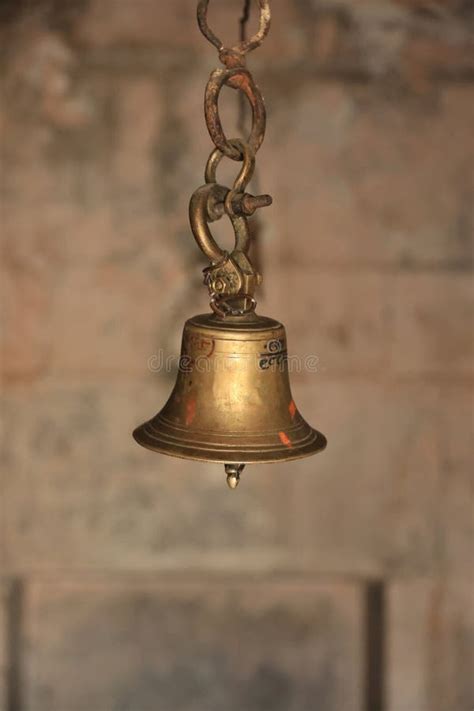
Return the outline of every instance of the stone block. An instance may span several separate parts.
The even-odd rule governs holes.
[[[23,268],[8,267],[4,270],[1,292],[5,332],[1,347],[2,371],[9,379],[29,382],[42,376],[50,375],[57,378],[101,375],[105,377],[147,375],[148,360],[162,351],[171,357],[179,355],[184,320],[197,312],[208,310],[207,290],[196,282],[167,271],[165,257],[157,274],[154,262],[137,264],[114,264],[66,270],[60,275],[47,276],[51,269],[28,270]],[[167,294],[167,300],[161,298],[163,288]]]
[[[283,266],[272,263],[267,270],[267,311],[285,324],[288,334],[290,352],[303,360],[309,356],[318,358],[318,371],[326,375],[371,374],[386,377],[441,376],[452,381],[462,377],[471,378],[474,359],[471,325],[474,311],[474,288],[472,278],[468,273],[444,272],[385,273],[380,270],[315,269],[308,266]]]
[[[44,374],[48,369],[51,344],[51,335],[48,328],[51,316],[52,300],[51,288],[44,274],[39,270],[26,270],[13,265],[7,268],[5,263],[0,271],[1,314],[3,330],[0,348],[1,372],[12,380],[21,379],[31,380]]]
[[[146,269],[137,268],[117,267],[111,265],[96,269],[80,269],[67,272],[56,286],[54,306],[49,327],[51,340],[50,370],[55,376],[68,374],[72,378],[82,375],[94,376],[101,373],[106,377],[120,374],[146,375],[148,359],[157,351],[156,347],[169,344],[170,332],[164,324],[178,319],[168,311],[171,304],[159,304],[160,280]],[[171,328],[178,344],[180,323],[176,321]]]
[[[454,577],[447,581],[431,581],[421,580],[393,582],[389,587],[387,620],[388,624],[387,649],[387,711],[464,711],[472,708],[474,703],[473,664],[474,620],[472,600],[474,590],[471,577],[468,581]]]
[[[390,369],[404,376],[418,374],[441,374],[446,378],[455,379],[463,376],[468,377],[473,374],[474,354],[474,340],[472,336],[471,328],[474,311],[474,284],[471,275],[450,273],[436,274],[400,274],[394,279],[390,310],[393,320],[391,335]]]
[[[371,271],[354,273],[319,270],[309,267],[293,267],[275,269],[268,276],[268,300],[271,309],[270,314],[283,322],[287,330],[289,353],[301,360],[301,368],[294,368],[294,378],[305,377],[305,364],[316,363],[318,371],[324,375],[385,372],[390,352],[390,322],[388,318],[388,280],[383,274]]]
[[[440,474],[438,430],[439,397],[436,387],[425,383],[386,384],[351,378],[331,380],[317,374],[312,382],[297,382],[293,388],[295,401],[304,417],[328,437],[327,449],[317,456],[292,464],[292,477],[298,487],[294,514],[299,565],[304,569],[377,577],[400,575],[430,574],[445,565],[438,547],[438,539],[443,533],[439,516],[440,498]]]
[[[301,78],[297,81],[290,75],[274,83],[264,79],[261,84],[267,87],[267,103],[271,112],[265,147],[259,155],[259,182],[274,196],[274,206],[264,214],[269,232],[269,250],[278,250],[284,264],[348,267],[352,265],[378,267],[395,266],[408,269],[445,267],[462,270],[472,265],[473,181],[471,168],[474,156],[471,128],[474,122],[474,104],[470,87],[444,86],[437,99],[423,102],[380,95],[372,86],[344,84],[335,81],[324,83]]]
[[[363,660],[360,651],[363,644],[362,599],[358,585],[349,583],[288,583],[234,582],[210,579],[206,582],[150,583],[133,582],[32,584],[27,595],[25,627],[27,644],[25,695],[25,711],[101,711],[114,708],[132,708],[136,711],[204,711],[273,709],[279,711],[362,711]]]
[[[295,24],[304,34],[304,58],[307,64],[312,64],[322,73],[333,75],[339,73],[346,77],[381,80],[390,85],[401,83],[418,92],[424,92],[435,79],[468,77],[474,65],[474,48],[471,35],[472,15],[471,9],[461,2],[444,3],[443,10],[434,6],[428,6],[421,0],[345,0],[341,2],[330,1],[320,3],[302,2],[297,5],[298,11]]]
[[[446,577],[463,576],[471,569],[474,540],[472,473],[474,469],[474,457],[472,445],[474,438],[474,396],[472,385],[460,384],[441,387],[438,414],[438,434],[440,466],[440,503],[439,507],[440,531],[438,542],[442,564],[441,570]]]

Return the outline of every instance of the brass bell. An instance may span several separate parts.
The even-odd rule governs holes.
[[[325,437],[310,427],[298,411],[290,390],[285,329],[279,322],[250,312],[243,316],[231,316],[224,319],[215,314],[198,315],[185,323],[178,377],[168,402],[156,416],[136,429],[133,435],[138,443],[154,451],[174,456],[226,464],[229,485],[233,488],[237,485],[243,464],[251,463],[285,461],[304,457],[323,449],[327,443]]]
[[[253,196],[245,192],[255,167],[255,155],[263,139],[265,128],[265,109],[262,96],[245,66],[244,54],[259,45],[268,30],[270,18],[268,2],[261,2],[261,29],[252,41],[241,43],[230,50],[224,50],[221,41],[208,29],[206,19],[208,0],[198,2],[198,19],[204,35],[220,49],[220,57],[228,69],[213,72],[206,89],[205,108],[207,126],[216,148],[209,157],[205,172],[205,185],[197,189],[191,199],[189,212],[192,231],[198,244],[211,263],[204,271],[213,313],[196,316],[185,322],[178,378],[168,401],[158,415],[134,430],[134,437],[139,444],[159,453],[190,459],[224,463],[229,487],[235,490],[245,464],[294,460],[319,452],[326,446],[326,437],[309,426],[297,409],[290,390],[285,328],[278,321],[255,314],[254,291],[262,280],[249,260],[250,232],[247,218],[258,208],[270,205],[273,199],[269,195]],[[252,130],[248,140],[227,139],[223,132],[218,110],[218,94],[224,85],[245,92],[252,108]],[[220,248],[210,232],[209,224],[225,215],[230,219],[235,233],[235,248],[230,254]],[[217,167],[224,156],[243,164],[231,190],[217,183]]]

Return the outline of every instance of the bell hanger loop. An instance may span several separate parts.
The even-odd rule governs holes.
[[[255,154],[250,145],[238,139],[229,139],[229,145],[242,156],[242,166],[231,190],[217,183],[217,169],[225,153],[219,148],[215,148],[209,157],[205,171],[205,184],[196,190],[190,201],[189,214],[191,229],[198,245],[212,264],[204,270],[205,283],[208,287],[211,298],[210,305],[214,312],[222,318],[242,315],[255,310],[256,304],[254,297],[255,288],[261,283],[261,277],[254,268],[248,256],[250,244],[250,230],[247,217],[251,215],[260,207],[272,204],[272,198],[268,195],[254,196],[244,191],[252,177],[255,166]],[[228,216],[234,229],[235,241],[234,249],[230,254],[219,247],[210,230],[209,224],[221,218],[224,213]]]
[[[247,218],[233,214],[228,215],[233,227],[235,236],[235,246],[230,254],[219,247],[211,233],[208,224],[219,200],[224,199],[224,206],[228,205],[226,199],[230,191],[214,183],[203,185],[194,193],[190,205],[190,222],[192,231],[198,244],[212,264],[204,270],[204,282],[208,288],[211,299],[210,304],[214,312],[222,318],[244,314],[255,309],[256,302],[253,296],[256,288],[261,282],[261,278],[252,265],[247,255],[250,244],[250,233]]]

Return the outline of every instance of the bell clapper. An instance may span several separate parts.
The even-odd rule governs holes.
[[[235,490],[239,483],[240,479],[240,475],[244,468],[246,464],[225,464],[225,471],[227,475],[227,483],[230,489]]]

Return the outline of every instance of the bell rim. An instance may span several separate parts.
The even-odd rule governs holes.
[[[245,445],[241,450],[237,448],[233,451],[217,449],[213,452],[207,449],[205,455],[203,449],[192,446],[192,442],[187,446],[181,443],[180,447],[185,447],[189,452],[181,451],[176,447],[157,438],[152,441],[150,436],[144,429],[144,425],[140,425],[133,431],[133,437],[138,444],[147,450],[176,458],[190,460],[220,464],[231,463],[256,464],[292,461],[308,457],[323,451],[327,445],[327,438],[317,430],[310,428],[311,438],[309,442],[291,449],[283,447],[268,448],[265,452],[260,449],[253,452]]]

